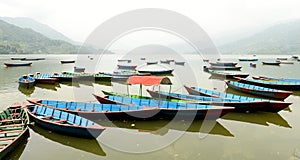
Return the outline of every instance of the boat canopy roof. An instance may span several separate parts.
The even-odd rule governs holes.
[[[140,84],[148,86],[154,85],[158,85],[162,84],[167,85],[172,85],[171,80],[167,77],[151,76],[130,76],[127,81],[127,84]]]

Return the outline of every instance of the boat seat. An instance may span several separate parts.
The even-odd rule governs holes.
[[[3,123],[12,122],[13,123],[17,121],[22,121],[23,119],[24,118],[20,118],[18,119],[9,119],[1,120],[0,122]]]
[[[52,122],[56,123],[66,123],[68,121],[66,120],[57,120]]]
[[[0,147],[0,149],[2,149],[6,147],[8,145],[6,144],[2,144]]]
[[[9,125],[2,125],[1,124],[0,129],[3,128],[16,127],[20,127],[26,125],[24,124],[11,124]]]
[[[17,137],[2,137],[1,139],[0,137],[0,141],[4,141],[13,140]],[[0,145],[0,147],[1,147],[1,146]],[[4,145],[4,147],[5,147],[5,146]]]
[[[50,119],[54,117],[52,115],[50,116],[51,115],[47,116],[40,117],[38,118],[45,119]]]
[[[0,131],[0,134],[4,134],[5,138],[7,135],[7,134],[12,133],[19,133],[23,131],[24,130],[10,130],[8,131]]]

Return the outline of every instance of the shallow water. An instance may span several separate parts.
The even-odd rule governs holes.
[[[275,113],[258,112],[254,113],[230,113],[216,121],[196,121],[192,123],[181,121],[141,121],[137,122],[131,121],[118,122],[102,121],[96,121],[107,128],[96,140],[88,140],[61,135],[35,126],[30,129],[30,138],[27,143],[19,147],[8,159],[91,159],[208,159],[297,159],[300,155],[300,108],[300,92],[296,92],[284,101],[294,102],[288,109]],[[100,93],[100,90],[116,91],[127,93],[127,86],[115,83],[94,83],[90,82],[80,83],[62,83],[54,85],[38,85],[31,89],[18,88],[17,79],[24,74],[39,72],[48,73],[67,71],[73,71],[74,64],[59,64],[61,59],[75,59],[79,61],[76,65],[85,66],[89,72],[100,71],[114,71],[118,59],[123,58],[118,55],[104,55],[99,63],[96,58],[89,60],[86,55],[79,58],[75,55],[38,55],[47,59],[40,61],[34,61],[32,67],[15,67],[7,68],[2,64],[10,59],[11,55],[0,56],[0,86],[1,110],[15,102],[22,102],[29,98],[65,100],[72,100],[97,103],[91,93]],[[170,78],[174,84],[171,89],[177,92],[186,93],[181,85],[185,84],[223,91],[227,90],[223,80],[217,79],[202,71],[203,62],[200,56],[194,55],[186,55],[184,61],[189,63],[183,66],[171,64],[162,67],[174,68],[175,72]],[[300,67],[300,62],[295,61],[295,64],[283,64],[279,66],[265,66],[261,65],[261,60],[272,60],[279,56],[258,56],[259,60],[256,68],[249,67],[249,62],[239,62],[243,72],[247,72],[251,75],[264,75],[276,77],[296,78],[300,79],[300,75],[298,71]],[[223,61],[237,61],[238,56],[222,56]],[[139,86],[129,86],[129,93],[138,94]],[[136,60],[130,64],[141,64],[145,62]],[[161,90],[169,90],[168,86],[161,86]],[[226,91],[233,93],[241,94],[231,90]],[[25,55],[32,58],[37,55]],[[146,91],[142,93],[147,96]]]

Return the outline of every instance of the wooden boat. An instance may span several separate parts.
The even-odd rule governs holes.
[[[207,70],[207,72],[211,74],[213,76],[224,78],[231,78],[238,77],[245,78],[249,76],[249,75],[248,73],[232,72],[217,71],[211,70]]]
[[[61,62],[60,60],[61,64],[74,63],[75,63],[75,60],[61,60]]]
[[[158,62],[156,61],[150,61],[146,63],[148,64],[146,65],[151,65],[158,64]]]
[[[146,58],[142,57],[141,56],[140,60],[146,60]]]
[[[274,81],[258,79],[248,78],[244,78],[244,79],[236,77],[236,78],[238,81],[243,83],[255,85],[269,88],[285,90],[289,90],[291,91],[295,90],[300,90],[300,82],[294,81],[280,81],[272,80]]]
[[[278,78],[263,76],[252,76],[253,79],[260,80],[271,81],[269,82],[275,81],[279,81],[284,83],[285,82],[291,82],[300,83],[300,79],[285,78]]]
[[[0,141],[0,159],[5,159],[9,153],[12,153],[15,149],[16,148],[28,139],[29,135],[29,130],[27,126],[29,121],[29,119],[24,109],[21,108],[21,104],[20,103],[16,103],[9,107],[5,110],[0,113],[1,124],[0,125],[0,132],[1,136]]]
[[[280,65],[280,62],[276,61],[277,62],[269,62],[263,61],[262,64],[265,65]]]
[[[166,60],[160,60],[160,63],[165,64],[170,64],[170,61]]]
[[[73,136],[84,138],[93,139],[97,138],[105,129],[105,128],[89,120],[73,114],[65,112],[61,110],[55,110],[55,109],[44,106],[38,105],[27,105],[27,108],[25,108],[31,120],[31,121],[35,122],[36,125],[43,127],[56,132],[68,135]]]
[[[182,61],[175,61],[175,63],[174,61],[175,65],[184,65],[186,63]]]
[[[209,62],[209,59],[203,59],[203,62]]]
[[[256,64],[254,63],[250,63],[250,67],[256,68]]]
[[[85,70],[85,68],[83,67],[74,66],[74,72],[84,72]]]
[[[276,62],[280,62],[280,64],[294,64],[294,62],[292,61],[280,60],[276,60]]]
[[[241,70],[242,67],[240,66],[213,66],[207,67],[209,66],[205,66],[203,67],[205,71],[206,69],[213,70]]]
[[[79,77],[74,75],[68,74],[57,73],[53,73],[51,76],[51,78],[56,78],[59,82],[74,81],[78,81],[79,79]]]
[[[11,60],[24,60],[26,58],[24,57],[11,57]]]
[[[134,70],[138,67],[135,65],[117,65],[118,69],[132,70]]]
[[[294,59],[298,59],[299,56],[297,55],[292,55],[293,60]]]
[[[175,93],[163,92],[153,91],[147,90],[147,91],[153,98],[166,99],[166,100],[173,99],[189,101],[192,101],[193,103],[204,104],[214,105],[221,106],[228,106],[235,107],[235,111],[240,111],[244,112],[249,111],[258,111],[260,110],[267,105],[268,101],[264,101],[258,100],[260,101],[241,100],[229,99],[216,98],[204,96],[188,95]]]
[[[35,83],[35,79],[34,78],[27,75],[24,75],[18,79],[19,87],[28,88],[29,88],[33,87]]]
[[[165,119],[187,120],[202,119],[214,119],[214,120],[228,113],[233,110],[234,110],[234,107],[223,107],[219,106],[205,105],[189,103],[182,103],[167,101],[147,99],[132,98],[128,97],[110,96],[103,96],[95,94],[93,94],[98,101],[103,104],[114,104],[129,105],[129,106],[133,105],[144,106],[148,108],[153,108],[153,107],[157,108],[160,112],[159,113],[159,117]]]
[[[110,75],[105,74],[101,73],[95,73],[97,74],[92,74],[94,75],[94,79],[95,81],[110,82],[112,78],[112,76]]]
[[[258,61],[258,58],[239,58],[239,61]]]
[[[279,61],[284,60],[288,60],[288,58],[281,57],[277,57],[276,60],[281,60]]]
[[[217,98],[230,99],[246,100],[255,101],[268,101],[270,102],[266,106],[262,108],[262,111],[271,112],[278,112],[286,108],[293,103],[287,102],[277,101],[273,101],[265,99],[256,98],[243,96],[231,94],[220,92],[204,89],[200,88],[184,86],[188,93],[192,95],[199,95],[213,97]]]
[[[103,120],[107,119],[112,120],[149,120],[160,119],[159,114],[160,110],[159,109],[154,107],[152,108],[140,106],[133,106],[113,104],[86,103],[82,102],[68,102],[64,101],[44,100],[32,100],[28,99],[29,102],[32,103],[40,105],[44,105],[50,108],[52,108],[56,110],[59,110],[78,115],[91,120]]]
[[[212,66],[235,66],[238,64],[235,62],[222,62],[219,61],[215,62],[210,62],[209,64]]]
[[[118,59],[118,62],[127,62],[129,63],[133,60],[127,59]]]
[[[171,73],[175,70],[173,69],[160,69],[152,70],[148,69],[150,70],[145,69],[141,69],[137,71],[140,73],[150,73],[152,75],[158,75],[173,74]]]
[[[37,72],[36,74],[29,74],[29,76],[34,78],[35,79],[35,83],[38,84],[54,84],[59,80],[56,78],[51,78],[51,75],[50,74],[46,74]]]
[[[291,95],[293,92],[281,90],[273,89],[259,86],[248,84],[242,83],[240,82],[226,81],[227,86],[233,89],[243,92],[256,95],[262,96],[269,97],[277,99],[284,99]]]
[[[38,58],[24,58],[26,59],[22,59],[22,61],[38,61],[40,59]]]
[[[29,63],[3,63],[8,67],[14,67],[25,66],[29,66],[33,63],[31,62],[27,62]]]

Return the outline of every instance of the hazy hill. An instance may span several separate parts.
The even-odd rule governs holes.
[[[230,43],[217,47],[222,54],[300,54],[300,20],[296,20],[294,21],[287,22],[274,25],[260,32],[246,38]]]
[[[36,32],[31,29],[25,28],[21,28],[11,24],[5,22],[1,20],[0,21],[0,53],[55,53],[77,53],[78,47],[66,42],[59,40],[53,40],[48,38],[41,34]]]
[[[0,20],[2,20],[6,22],[22,28],[28,28],[33,30],[51,39],[58,40],[62,40],[70,43],[74,45],[78,45],[80,43],[76,42],[75,42],[67,37],[61,33],[50,27],[49,26],[36,21],[30,18],[22,17],[14,17],[16,18],[8,17],[0,17]]]

